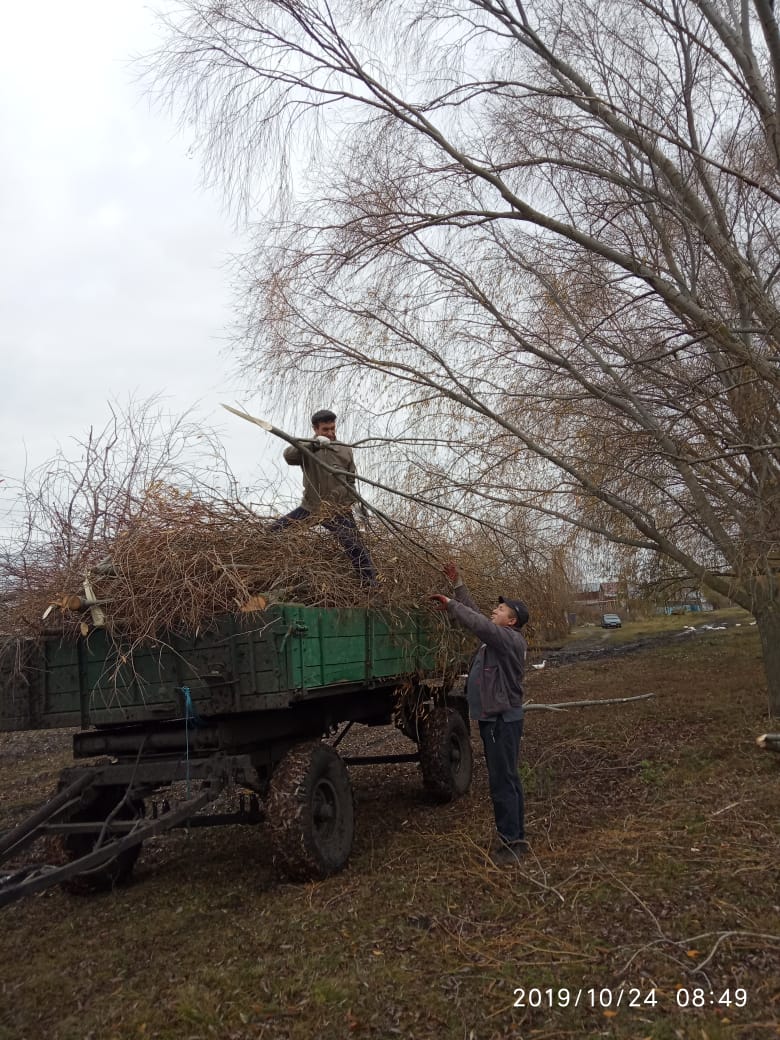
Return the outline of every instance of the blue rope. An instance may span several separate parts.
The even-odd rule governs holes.
[[[189,743],[189,730],[191,725],[196,726],[200,724],[201,720],[194,705],[189,687],[185,686],[180,687],[184,697],[185,719],[185,730],[186,792],[188,800],[190,796],[190,766]]]

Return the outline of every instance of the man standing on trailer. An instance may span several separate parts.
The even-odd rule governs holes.
[[[453,596],[436,595],[431,598],[455,620],[475,634],[482,642],[471,663],[466,686],[470,717],[478,721],[485,757],[498,837],[498,841],[490,853],[493,862],[501,866],[516,864],[529,849],[525,838],[524,795],[518,769],[523,723],[523,681],[527,644],[521,630],[529,618],[528,609],[521,600],[501,597],[489,619],[479,611],[453,562],[449,562],[442,571],[453,586]]]
[[[328,409],[321,409],[312,414],[313,439],[300,441],[309,451],[291,445],[285,449],[283,456],[288,465],[301,467],[303,471],[303,497],[301,505],[272,523],[271,530],[280,530],[315,516],[318,522],[336,537],[352,563],[364,588],[373,591],[378,589],[377,573],[370,555],[363,542],[352,512],[356,500],[355,487],[356,468],[351,447],[338,442],[336,432],[336,414]],[[314,453],[329,467],[339,473],[325,469],[309,452]]]

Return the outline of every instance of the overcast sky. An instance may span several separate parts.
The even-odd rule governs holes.
[[[250,485],[259,473],[258,455],[278,458],[281,445],[221,411],[219,401],[253,403],[233,376],[226,348],[232,301],[228,259],[245,247],[218,192],[201,186],[200,166],[170,116],[149,106],[131,58],[152,49],[158,35],[153,11],[164,4],[139,0],[38,0],[33,4],[12,4],[4,7],[0,70],[0,210],[3,232],[0,343],[0,379],[3,390],[0,484],[0,512],[9,510],[11,484],[92,426],[102,427],[109,415],[107,401],[164,394],[168,408],[177,414],[194,407],[203,421],[223,428],[230,462],[243,483]]]

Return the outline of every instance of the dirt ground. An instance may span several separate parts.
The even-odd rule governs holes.
[[[527,712],[521,765],[532,853],[518,869],[498,870],[486,858],[492,818],[477,733],[473,734],[475,773],[470,795],[446,807],[425,800],[416,765],[355,767],[356,833],[352,856],[344,872],[326,881],[293,886],[275,876],[261,826],[180,833],[148,842],[130,885],[91,899],[52,891],[0,910],[0,1040],[125,1040],[152,1037],[162,1040],[298,1040],[327,1037],[557,1040],[572,1037],[760,1040],[780,1036],[780,756],[758,751],[754,738],[770,727],[756,629],[744,626],[679,635],[649,647],[529,671],[527,699],[539,703],[656,693],[654,698],[622,706]],[[38,805],[69,760],[69,732],[0,734],[0,830]],[[351,753],[411,749],[395,730],[355,728],[341,747]]]

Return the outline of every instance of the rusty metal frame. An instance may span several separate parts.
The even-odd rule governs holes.
[[[63,866],[35,863],[4,875],[0,869],[0,908],[24,896],[59,884],[69,879],[99,868],[126,850],[157,834],[177,828],[259,823],[263,818],[256,796],[250,797],[248,809],[242,795],[239,812],[196,816],[199,810],[214,800],[233,782],[252,787],[260,786],[250,755],[217,756],[186,763],[180,760],[111,763],[101,766],[72,767],[63,771],[61,778],[62,789],[20,824],[0,836],[0,865],[43,836],[91,833],[112,838],[105,844]],[[178,782],[198,782],[200,790],[171,809],[151,818],[132,821],[113,818],[113,809],[104,820],[70,822],[70,818],[89,794],[103,787],[126,787],[124,799],[149,797],[156,789]]]

